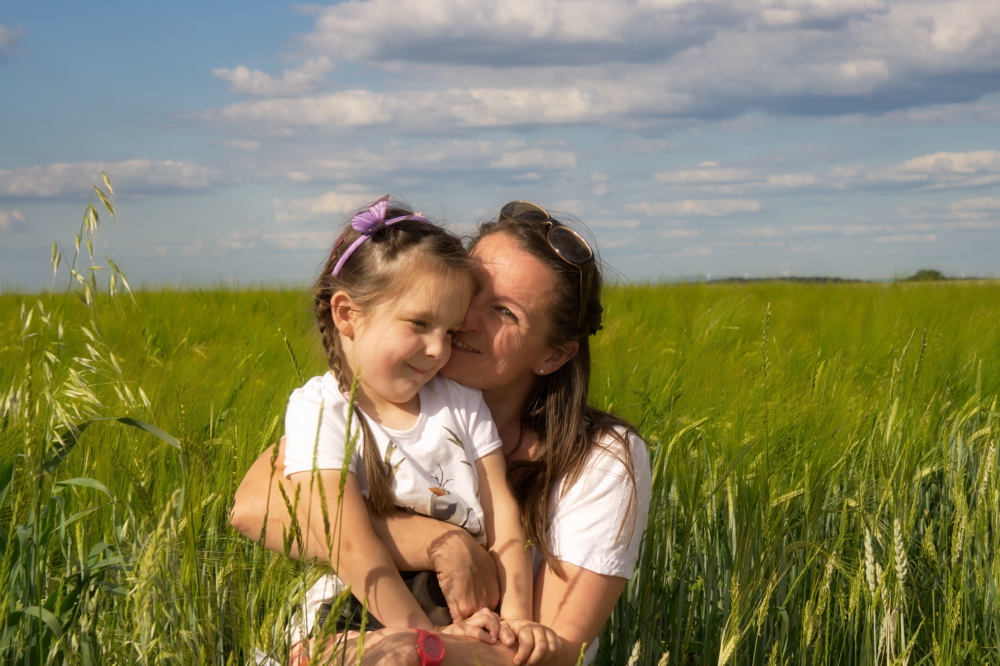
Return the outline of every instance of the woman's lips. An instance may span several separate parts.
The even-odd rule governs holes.
[[[460,340],[456,338],[453,338],[452,343],[453,348],[457,349],[461,351],[472,353],[481,353],[475,349]]]

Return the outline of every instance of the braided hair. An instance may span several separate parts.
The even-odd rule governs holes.
[[[381,304],[388,302],[410,284],[412,276],[427,270],[448,274],[461,273],[472,275],[472,263],[466,250],[459,239],[441,227],[416,220],[403,220],[390,225],[383,225],[353,251],[336,276],[331,274],[343,254],[361,234],[348,223],[333,248],[315,284],[314,311],[331,372],[337,380],[339,389],[346,394],[351,388],[350,369],[347,365],[339,332],[334,323],[331,300],[338,291],[345,291],[363,314],[369,314]],[[361,425],[363,437],[363,458],[366,470],[370,506],[380,516],[394,509],[388,465],[382,460],[368,421],[354,404],[355,417]],[[385,220],[414,214],[397,204],[390,204],[385,213]]]

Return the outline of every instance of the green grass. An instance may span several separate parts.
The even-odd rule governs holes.
[[[607,326],[597,337],[593,401],[635,422],[649,443],[654,471],[652,513],[637,573],[603,634],[601,663],[702,663],[779,664],[1000,663],[997,451],[1000,380],[1000,284],[987,282],[811,285],[779,283],[618,287],[607,295]],[[17,663],[247,663],[256,647],[281,652],[289,601],[309,573],[307,567],[256,547],[229,529],[226,517],[235,487],[253,459],[280,436],[286,395],[306,377],[324,371],[306,291],[216,290],[136,292],[135,298],[98,296],[89,308],[74,296],[0,296],[0,464],[14,462],[0,512],[0,659]],[[124,422],[96,421],[76,438],[66,427],[101,417],[126,417],[158,427],[179,441],[179,447]]]

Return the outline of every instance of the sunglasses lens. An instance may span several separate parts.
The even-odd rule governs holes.
[[[529,202],[523,201],[514,201],[505,205],[501,210],[500,218],[512,218],[517,217],[534,222],[545,222],[551,219],[545,210],[538,206]]]
[[[579,265],[587,262],[594,256],[590,247],[582,237],[572,230],[564,226],[554,226],[549,233],[549,241],[552,247],[563,259],[572,264]]]

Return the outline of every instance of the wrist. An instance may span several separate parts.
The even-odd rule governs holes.
[[[467,568],[471,567],[473,563],[469,553],[469,546],[466,541],[472,541],[474,546],[478,546],[467,532],[462,529],[449,529],[437,538],[432,540],[428,548],[428,558],[432,570],[438,573],[451,570],[457,566]]]
[[[436,634],[422,629],[417,629],[416,650],[419,658],[421,666],[441,666],[445,656],[445,648],[444,644]]]

